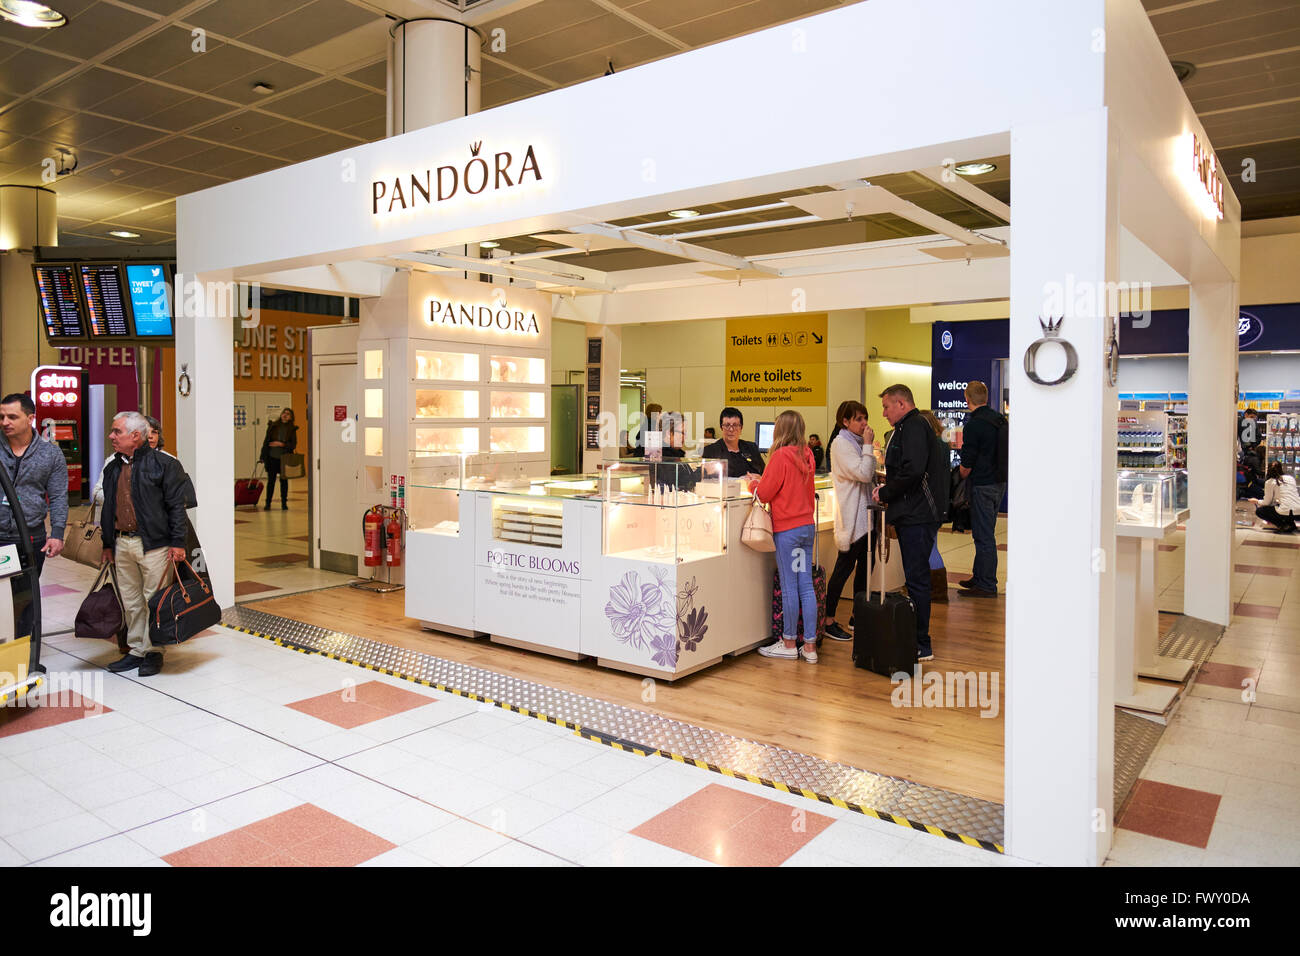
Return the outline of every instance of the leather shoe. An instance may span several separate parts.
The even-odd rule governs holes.
[[[111,672],[120,673],[132,670],[140,666],[143,662],[143,658],[128,652],[122,658],[107,665],[107,669]]]
[[[968,579],[958,582],[960,588],[970,590],[973,586],[973,579]]]
[[[995,590],[989,590],[981,588],[970,587],[960,592],[958,592],[968,597],[991,598],[997,598],[999,593]]]
[[[139,675],[143,677],[151,676],[155,675],[161,671],[163,666],[163,654],[159,652],[150,652],[145,655],[139,669]]]

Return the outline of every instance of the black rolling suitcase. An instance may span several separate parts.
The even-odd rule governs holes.
[[[886,530],[883,524],[883,512],[876,512],[881,524],[881,533],[878,537],[877,552],[870,557],[873,565],[879,565],[879,592],[872,592],[869,576],[868,591],[855,594],[853,659],[856,666],[889,677],[901,671],[911,677],[917,663],[916,614],[910,599],[900,593],[886,593],[883,552]]]

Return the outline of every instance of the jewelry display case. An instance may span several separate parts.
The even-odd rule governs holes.
[[[1129,528],[1166,529],[1176,523],[1178,514],[1175,493],[1175,476],[1169,472],[1139,471],[1120,471],[1117,476],[1117,524]]]
[[[606,468],[602,478],[601,498],[604,502],[603,553],[634,560],[656,561],[676,564],[725,553],[727,546],[727,510],[716,492],[725,487],[726,461],[697,459],[663,462],[621,461]],[[709,479],[701,489],[700,478]]]

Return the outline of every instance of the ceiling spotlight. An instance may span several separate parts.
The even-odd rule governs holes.
[[[1195,65],[1190,62],[1181,60],[1171,60],[1170,63],[1180,83],[1184,83],[1194,75],[1197,69]]]
[[[953,169],[957,174],[965,176],[976,176],[989,173],[997,169],[996,164],[985,162],[969,162],[955,165]]]
[[[264,82],[257,82],[252,85],[253,92],[259,95],[268,95],[274,92],[274,85]]]
[[[681,209],[677,210],[672,210],[667,214],[671,217],[681,219],[686,219],[693,218],[701,214],[698,211],[689,209]]]
[[[140,234],[124,230],[114,230],[107,233],[111,236],[124,239],[136,239],[140,238]]]
[[[498,248],[500,244],[496,241],[489,240],[487,241],[483,241],[478,244],[480,248],[493,249]]]
[[[67,24],[67,18],[62,14],[41,3],[30,0],[0,0],[0,18],[22,26],[47,29],[61,27]]]

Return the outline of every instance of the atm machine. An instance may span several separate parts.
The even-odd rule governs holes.
[[[68,470],[68,504],[73,507],[88,501],[93,485],[88,483],[94,468],[88,454],[87,434],[89,422],[89,373],[79,367],[42,366],[33,371],[31,396],[36,407],[36,426],[43,439],[59,446],[64,454]]]
[[[18,545],[0,546],[0,706],[25,694],[43,682],[44,668],[40,663],[41,623],[40,595],[35,553],[26,521],[21,509],[15,507],[13,512],[21,541]],[[11,507],[9,503],[18,500],[7,469],[0,469],[0,507]],[[29,617],[32,626],[30,634],[17,634],[18,624],[25,616]],[[23,613],[30,608],[29,615]]]

